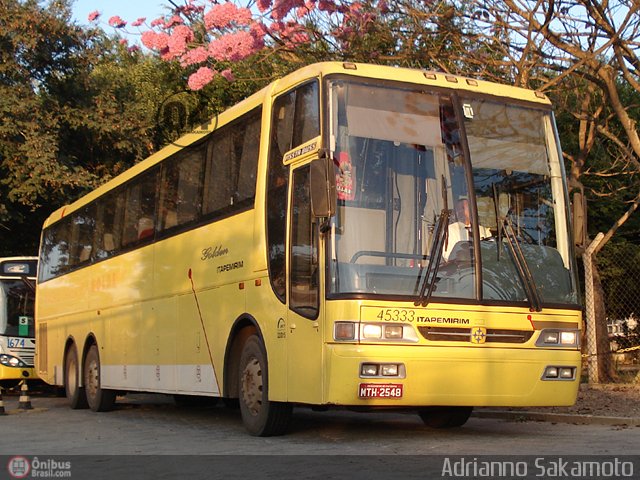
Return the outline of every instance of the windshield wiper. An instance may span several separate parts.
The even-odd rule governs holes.
[[[437,281],[437,274],[448,236],[449,210],[443,209],[440,215],[434,234],[433,245],[431,251],[432,253],[422,286],[419,293],[418,298],[414,303],[415,306],[419,306],[426,307],[429,302]],[[422,277],[422,267],[417,278],[415,291],[417,291],[418,286]]]
[[[431,254],[424,281],[420,289],[417,300],[414,302],[414,306],[419,306],[426,307],[429,302],[437,281],[437,275],[440,264],[448,238],[448,228],[450,213],[448,205],[446,190],[446,180],[442,176],[442,185],[443,201],[444,207],[441,212],[435,229],[432,243]],[[422,276],[423,267],[421,265],[417,278],[414,290],[414,295],[418,290]]]
[[[526,294],[529,301],[531,310],[538,312],[542,310],[540,296],[538,290],[519,243],[514,231],[512,222],[509,217],[505,217],[501,224],[500,230],[503,230],[512,257]]]
[[[36,289],[35,285],[35,281],[29,279],[25,277],[20,277],[23,283],[24,283],[34,294]]]

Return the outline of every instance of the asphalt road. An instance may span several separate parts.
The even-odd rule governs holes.
[[[244,478],[252,475],[261,478],[390,478],[386,475],[402,473],[399,478],[442,478],[444,457],[459,457],[529,455],[524,461],[533,462],[533,456],[551,457],[579,455],[601,455],[604,461],[639,453],[640,428],[636,427],[512,421],[496,418],[472,417],[464,427],[450,430],[436,430],[425,427],[417,415],[401,413],[361,413],[335,410],[316,412],[303,408],[295,409],[292,430],[283,437],[258,438],[249,436],[242,427],[239,411],[222,406],[193,408],[177,406],[172,397],[161,395],[132,394],[118,398],[116,411],[104,413],[69,409],[66,399],[52,396],[30,396],[32,410],[19,410],[17,395],[4,395],[5,416],[0,416],[0,462],[20,455],[42,467],[46,459],[69,460],[75,467],[73,478],[186,478]],[[0,478],[18,478],[9,474],[0,465]],[[640,473],[640,462],[633,473]]]

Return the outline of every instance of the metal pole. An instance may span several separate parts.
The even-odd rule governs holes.
[[[588,378],[590,384],[599,383],[599,375],[597,349],[595,303],[593,283],[593,256],[599,245],[604,237],[604,233],[600,232],[585,250],[583,256],[585,275],[585,301],[587,353],[588,355]]]

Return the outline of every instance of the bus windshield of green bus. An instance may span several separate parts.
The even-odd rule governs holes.
[[[6,280],[0,280],[0,335],[14,336],[18,337],[34,337],[34,293],[32,288],[21,279],[16,279]]]
[[[328,233],[329,296],[400,296],[415,300],[422,297],[427,280],[432,282],[430,297],[530,303],[535,299],[544,304],[574,304],[578,303],[563,172],[550,110],[500,102],[494,98],[448,94],[366,81],[336,79],[328,81],[329,121],[329,148],[334,159],[338,205]],[[426,275],[433,258],[439,263],[431,266],[431,275]],[[444,217],[447,225],[436,229]]]

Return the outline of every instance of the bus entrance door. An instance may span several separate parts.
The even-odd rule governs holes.
[[[290,310],[288,316],[287,346],[288,377],[287,381],[289,401],[313,404],[318,404],[322,402],[322,375],[323,371],[322,346],[322,323],[320,319],[310,320]]]

